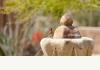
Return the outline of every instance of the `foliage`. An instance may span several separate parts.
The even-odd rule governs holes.
[[[23,55],[23,51],[24,47],[27,47],[27,42],[30,42],[29,36],[27,35],[29,35],[29,31],[32,26],[33,28],[33,23],[30,22],[30,24],[26,23],[28,24],[22,24],[24,25],[19,24],[15,24],[14,31],[12,28],[11,24],[12,24],[10,20],[9,20],[8,24],[6,24],[3,30],[3,32],[0,32],[0,55],[2,52],[2,56],[3,54],[8,56],[9,54],[9,56],[16,55],[14,56],[19,55]]]
[[[5,11],[8,13],[12,12],[16,12],[18,15],[18,19],[21,19],[21,21],[26,20],[32,16],[32,14],[35,14],[39,12],[43,12],[45,16],[46,15],[51,14],[55,17],[59,18],[62,14],[69,10],[74,11],[74,12],[77,11],[84,9],[91,8],[93,9],[100,8],[100,1],[98,0],[6,0],[5,5],[5,9],[6,7]]]
[[[11,39],[3,34],[4,33],[0,33],[0,54],[3,55],[9,55],[7,54],[11,55],[12,54],[12,50],[10,49],[12,49],[11,44]],[[10,50],[10,51],[9,52],[9,50]]]

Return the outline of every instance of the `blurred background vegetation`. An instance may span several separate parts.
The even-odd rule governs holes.
[[[30,54],[35,55],[37,53],[37,49],[35,49],[33,47],[29,47],[34,49],[33,50],[31,50],[29,49],[24,52],[23,52],[26,47],[27,49],[27,46],[37,46],[39,45],[35,43],[32,37],[35,33],[36,32],[43,32],[44,37],[47,36],[48,29],[52,27],[52,28],[56,28],[59,22],[60,17],[65,13],[68,12],[70,12],[81,26],[93,26],[97,27],[100,26],[100,0],[0,0],[0,33],[0,46],[3,51],[1,54],[2,55],[6,54],[4,55],[32,55]],[[28,52],[31,51],[33,52]],[[40,49],[39,47],[38,49]],[[25,53],[27,54],[24,54]]]
[[[99,26],[100,24],[100,20],[99,22],[100,16],[99,14],[100,10],[100,0],[6,0],[5,3],[6,9],[4,10],[8,13],[12,13],[11,12],[17,13],[17,20],[19,20],[21,22],[25,21],[32,17],[33,15],[40,14],[46,16],[44,15],[48,16],[46,15],[51,16],[51,14],[53,18],[59,19],[61,16],[62,15],[67,12],[69,11],[73,13],[78,20],[78,22],[79,20],[81,25],[92,26]]]

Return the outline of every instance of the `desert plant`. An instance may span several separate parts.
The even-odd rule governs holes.
[[[15,25],[14,30],[11,28],[13,27],[12,25],[13,23],[11,21],[10,17],[8,17],[9,19],[8,20],[8,24],[7,22],[4,28],[2,33],[1,31],[0,38],[0,46],[5,55],[16,55],[14,56],[19,55],[23,55],[23,49],[25,45],[26,42],[25,42],[28,38],[29,40],[30,29],[30,27],[31,29],[34,23],[30,22],[22,24],[21,24],[17,22],[16,21],[14,25]]]
[[[0,43],[1,53],[4,55],[11,55],[12,53],[12,47],[10,47],[11,45],[11,39],[5,36],[4,34],[0,33]]]

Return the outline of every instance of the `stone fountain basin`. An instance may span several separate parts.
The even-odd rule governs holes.
[[[41,47],[42,50],[45,56],[91,56],[92,54],[92,53],[94,46],[94,40],[92,38],[86,37],[81,37],[83,38],[73,39],[66,39],[68,38],[64,39],[59,39],[47,38],[43,38],[40,43]]]

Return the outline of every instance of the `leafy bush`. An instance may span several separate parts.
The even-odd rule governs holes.
[[[69,10],[74,11],[74,12],[84,9],[92,8],[90,9],[96,9],[100,8],[100,1],[98,0],[6,0],[5,3],[5,11],[9,13],[11,12],[15,12],[18,13],[18,19],[22,19],[21,22],[23,19],[26,20],[32,16],[32,14],[35,14],[39,12],[44,12],[44,15],[48,15],[52,14],[54,17],[58,18],[64,13]]]

